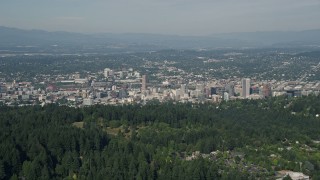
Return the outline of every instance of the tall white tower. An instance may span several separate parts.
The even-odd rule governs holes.
[[[147,89],[147,83],[148,79],[147,81],[147,75],[143,75],[142,78],[142,84],[141,91],[146,91]]]
[[[109,77],[111,69],[109,68],[105,68],[104,71],[104,75],[106,78]]]
[[[181,89],[180,87],[181,93],[182,97],[186,92],[186,85],[185,84],[181,84]]]
[[[228,92],[224,92],[223,98],[225,101],[229,101],[229,93]]]
[[[249,97],[250,93],[250,80],[249,78],[246,78],[242,79],[242,97],[247,98]]]

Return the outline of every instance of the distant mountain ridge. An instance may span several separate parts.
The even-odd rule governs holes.
[[[276,47],[316,45],[320,45],[320,30],[295,31],[285,32],[276,31],[266,32],[248,32],[232,33],[214,34],[210,36],[188,36],[166,35],[135,33],[118,34],[108,33],[86,34],[58,31],[60,32],[50,32],[42,30],[26,30],[15,28],[11,28],[0,26],[0,47],[13,46],[36,46],[51,45],[55,44],[72,46],[83,45],[96,45],[117,46],[121,45],[128,46],[135,46],[137,45],[163,49],[164,48],[230,48],[253,47]]]
[[[259,42],[265,45],[283,44],[286,43],[314,43],[319,44],[320,42],[320,30],[315,29],[317,30],[294,31],[271,31],[252,32],[228,33],[212,35],[214,37],[224,38],[235,39],[251,42]]]

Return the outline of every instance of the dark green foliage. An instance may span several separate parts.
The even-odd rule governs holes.
[[[292,180],[292,178],[288,175],[284,177],[283,180]]]
[[[0,179],[15,179],[19,178],[34,179],[70,179],[74,178],[83,179],[251,179],[273,177],[274,173],[272,166],[276,169],[286,169],[300,171],[300,165],[294,162],[302,162],[302,170],[318,178],[320,169],[319,156],[312,152],[300,151],[298,145],[292,145],[296,141],[316,149],[320,147],[313,144],[311,140],[320,140],[319,126],[320,122],[314,115],[318,109],[319,97],[312,97],[288,100],[284,98],[276,98],[258,101],[237,101],[221,104],[217,107],[211,104],[193,104],[151,103],[144,106],[135,105],[117,106],[95,106],[79,109],[53,105],[42,107],[37,106],[29,107],[0,107]],[[200,157],[191,161],[186,161],[185,157],[196,151],[207,154],[218,149],[221,153],[212,159]],[[107,135],[107,128],[115,128],[120,130],[117,134]],[[261,169],[257,172],[241,167],[253,165]],[[80,121],[84,121],[84,128],[78,128],[71,124]],[[273,159],[268,156],[272,153],[281,154],[281,159]],[[302,113],[306,108],[310,111],[308,116]],[[297,115],[291,115],[291,109],[296,109]],[[285,149],[290,143],[294,150]],[[277,147],[285,147],[283,151],[278,151]],[[282,108],[290,103],[287,109]],[[309,102],[306,105],[300,102]]]

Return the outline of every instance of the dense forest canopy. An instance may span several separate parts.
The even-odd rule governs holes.
[[[102,106],[98,105],[84,108],[72,108],[58,105],[18,107],[0,106],[0,179],[159,179],[258,179],[273,178],[278,170],[302,171],[315,179],[320,177],[320,120],[317,116],[320,112],[320,96],[309,96],[307,97],[288,99],[284,97],[280,97],[263,100],[241,100],[216,104],[183,104],[170,102],[166,103],[151,102],[146,105]]]

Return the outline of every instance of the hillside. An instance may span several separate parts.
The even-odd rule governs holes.
[[[211,104],[177,104],[152,102],[144,106],[135,105],[119,106],[95,106],[81,109],[77,109],[53,105],[42,107],[0,107],[0,179],[18,178],[35,179],[76,179],[128,179],[128,177],[135,179],[259,179],[274,178],[277,171],[284,170],[301,171],[315,179],[320,178],[319,129],[320,120],[314,115],[319,111],[319,97],[310,96],[302,98],[288,100],[284,98],[277,98],[255,101],[236,101],[228,103],[223,103],[218,106]]]

